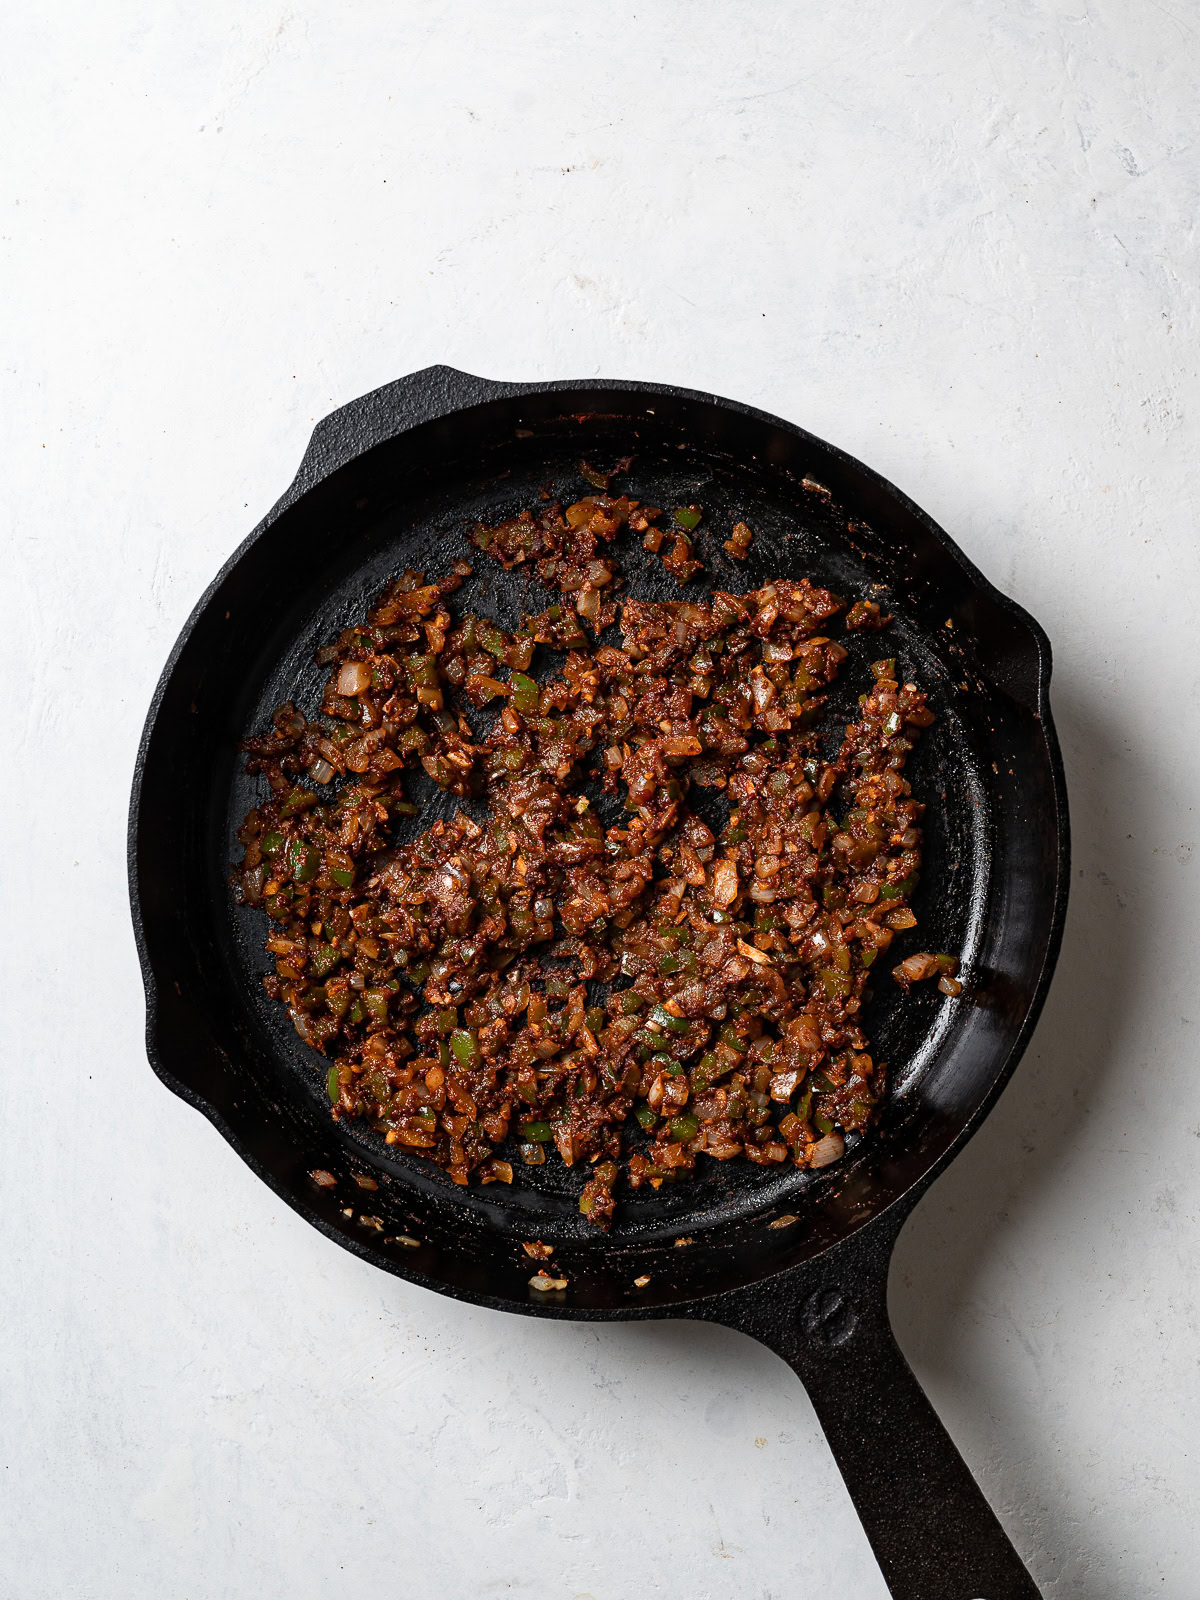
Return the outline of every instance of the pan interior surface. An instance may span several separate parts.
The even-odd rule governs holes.
[[[380,1264],[469,1297],[527,1307],[532,1263],[521,1242],[545,1240],[571,1281],[570,1308],[622,1314],[753,1279],[835,1242],[917,1182],[988,1100],[1034,1004],[1050,945],[1058,858],[1053,760],[1041,719],[1044,665],[1035,628],[956,557],[916,509],[838,451],[756,415],[659,390],[541,391],[459,411],[381,443],[300,495],[231,564],[193,624],[168,677],[146,752],[136,866],[158,999],[155,1044],[169,1083],[212,1116],[252,1164],[313,1221]],[[439,575],[464,556],[475,572],[451,603],[511,626],[554,600],[526,571],[507,573],[468,543],[470,528],[536,506],[544,493],[568,503],[590,492],[580,460],[607,471],[625,455],[634,459],[614,487],[659,507],[699,503],[706,514],[697,549],[707,569],[682,590],[635,536],[616,545],[627,594],[646,599],[704,598],[715,587],[741,592],[780,577],[808,577],[849,599],[878,598],[895,619],[885,635],[841,635],[851,651],[820,727],[834,749],[877,655],[887,653],[927,692],[938,719],[919,742],[906,774],[927,809],[917,928],[897,939],[887,965],[918,949],[954,951],[962,960],[962,999],[900,990],[884,975],[862,1015],[877,1058],[887,1062],[891,1094],[880,1123],[850,1146],[842,1163],[819,1174],[702,1160],[695,1176],[652,1193],[621,1188],[617,1222],[605,1237],[578,1215],[584,1173],[557,1162],[517,1171],[513,1184],[460,1189],[428,1161],[390,1149],[366,1123],[333,1123],[323,1085],[327,1062],[301,1042],[282,1007],[263,994],[265,915],[233,904],[228,881],[238,823],[266,786],[243,773],[238,741],[264,728],[283,699],[315,712],[325,675],[312,657],[406,567]],[[413,831],[460,805],[421,776],[408,787],[423,809]],[[748,561],[733,562],[721,545],[739,519],[755,531]],[[538,1309],[567,1309],[564,1297],[532,1296]],[[696,806],[719,824],[723,799]]]

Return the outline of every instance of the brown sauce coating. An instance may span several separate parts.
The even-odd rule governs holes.
[[[244,818],[235,894],[270,917],[268,994],[287,1007],[300,1037],[327,1057],[333,1116],[368,1119],[392,1144],[424,1153],[459,1183],[513,1181],[521,1166],[558,1159],[587,1171],[579,1208],[601,1228],[611,1223],[619,1181],[655,1188],[693,1171],[700,1156],[816,1168],[841,1157],[844,1135],[869,1126],[886,1087],[858,1017],[871,966],[916,919],[908,903],[919,872],[922,810],[903,772],[916,735],[933,720],[922,692],[882,659],[837,750],[823,756],[814,721],[849,652],[833,635],[847,602],[803,579],[700,602],[618,602],[617,535],[652,536],[662,513],[601,492],[562,510],[554,503],[474,534],[474,542],[508,569],[526,563],[564,599],[511,633],[447,604],[469,567],[439,580],[408,572],[316,659],[330,671],[318,719],[282,705],[268,734],[247,742],[248,770],[265,776],[271,795]],[[397,846],[392,826],[415,813],[403,776],[419,766],[448,793],[483,802]],[[957,993],[951,957],[919,955],[895,969],[901,985],[939,975],[944,993]],[[715,789],[728,796],[729,820],[716,837],[690,802]],[[851,628],[880,628],[887,620],[872,601],[850,608]],[[529,673],[537,648],[560,653],[556,671],[537,682]],[[487,737],[475,737],[467,712],[500,710]],[[606,796],[623,799],[624,812],[607,825],[596,815]],[[619,620],[619,645],[591,637]]]

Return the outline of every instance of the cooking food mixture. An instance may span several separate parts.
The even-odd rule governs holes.
[[[869,1126],[883,1095],[886,1075],[858,1021],[866,984],[897,933],[917,924],[909,903],[920,865],[922,811],[903,773],[915,737],[934,717],[888,656],[873,662],[855,720],[833,750],[815,727],[828,689],[849,658],[845,632],[874,634],[889,621],[874,601],[847,602],[806,580],[781,580],[749,593],[656,604],[620,597],[617,537],[639,536],[683,588],[697,572],[698,505],[665,512],[607,492],[607,479],[583,466],[598,491],[563,510],[554,502],[473,534],[476,546],[508,569],[527,565],[560,600],[510,634],[485,617],[456,613],[450,599],[472,569],[463,562],[442,578],[406,571],[367,614],[316,656],[330,671],[318,717],[281,705],[269,733],[247,742],[248,769],[267,778],[271,796],[244,818],[235,893],[270,916],[268,995],[286,1006],[302,1039],[329,1059],[327,1085],[334,1118],[367,1118],[393,1145],[425,1154],[459,1183],[519,1181],[520,1168],[558,1159],[584,1173],[579,1210],[608,1228],[621,1185],[656,1189],[693,1171],[700,1156],[816,1169],[840,1159],[846,1135]],[[404,774],[419,769],[464,804],[405,843],[419,809],[407,796]],[[944,994],[958,993],[953,957],[917,953],[892,970],[901,986],[936,977]],[[723,547],[742,560],[753,534],[738,522]]]

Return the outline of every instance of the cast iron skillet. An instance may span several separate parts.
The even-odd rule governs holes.
[[[1016,1600],[1038,1592],[895,1344],[885,1308],[888,1262],[898,1231],[919,1197],[985,1117],[1024,1050],[1047,989],[1060,938],[1068,885],[1068,820],[1063,774],[1048,704],[1050,646],[1036,622],[990,585],[937,526],[897,490],[842,452],[771,416],[713,396],[639,382],[500,384],[433,367],[355,401],[318,425],[293,486],[219,573],[186,624],[154,695],[137,760],[128,840],[133,919],[147,990],[149,1059],[166,1085],[206,1115],[260,1177],[314,1226],[364,1259],[430,1289],[506,1311],[581,1320],[700,1317],[743,1330],[777,1350],[805,1383],[893,1595],[905,1600]],[[881,1126],[817,1175],[707,1162],[695,1180],[623,1200],[614,1233],[603,1238],[578,1216],[579,1175],[556,1163],[522,1171],[517,1184],[459,1189],[420,1158],[394,1154],[374,1133],[329,1119],[321,1064],[261,991],[264,926],[260,914],[232,907],[226,882],[235,826],[257,792],[240,771],[237,743],[300,685],[302,705],[318,694],[312,651],[341,628],[385,579],[408,566],[439,572],[466,549],[463,530],[534,503],[543,486],[572,500],[585,491],[579,459],[604,467],[632,453],[624,488],[658,505],[703,504],[716,534],[700,541],[711,582],[741,590],[778,576],[807,574],[849,596],[881,594],[895,618],[887,648],[929,691],[939,718],[913,757],[912,778],[931,804],[919,930],[896,948],[962,951],[963,998],[904,997],[885,979],[867,1020],[894,1087]],[[476,553],[466,601],[506,623],[550,601]],[[639,595],[679,593],[635,539],[623,557]],[[549,1241],[566,1289],[539,1294],[522,1240]],[[736,568],[719,544],[739,516],[756,530],[749,563]],[[844,668],[848,696],[864,687],[872,638]],[[319,1187],[314,1169],[334,1175],[336,1187]]]

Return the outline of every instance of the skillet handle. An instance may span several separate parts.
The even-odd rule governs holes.
[[[920,1386],[893,1337],[886,1306],[887,1268],[901,1221],[884,1217],[839,1246],[796,1270],[793,1291],[784,1278],[729,1296],[702,1314],[752,1335],[787,1360],[806,1388],[894,1600],[1039,1600],[1039,1591]]]
[[[441,365],[417,371],[346,403],[316,424],[295,479],[277,507],[276,512],[370,449],[418,426],[499,396],[520,394],[528,385],[496,382]]]

